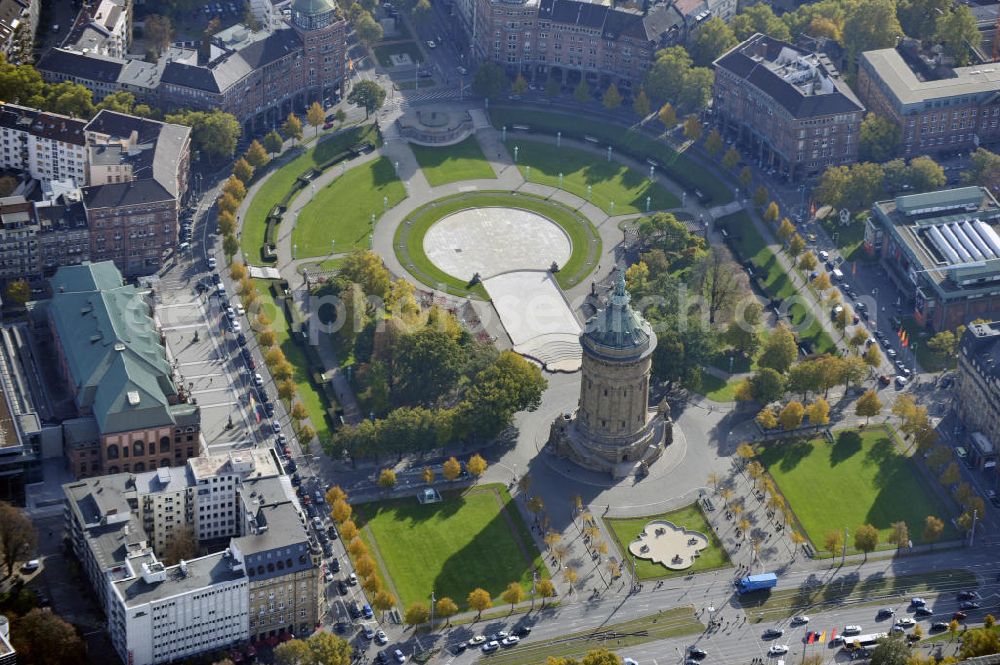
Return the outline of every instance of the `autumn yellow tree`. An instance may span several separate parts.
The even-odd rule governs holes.
[[[481,588],[477,588],[470,592],[467,598],[467,603],[470,608],[477,611],[477,621],[481,618],[482,612],[492,607],[492,599],[489,592]]]
[[[486,470],[487,466],[486,460],[480,454],[475,454],[466,462],[466,468],[470,474],[476,478],[481,477]]]
[[[442,472],[445,479],[449,481],[455,480],[461,473],[461,464],[455,457],[451,457],[442,464]]]
[[[524,600],[525,594],[523,586],[518,582],[515,581],[510,583],[501,595],[501,598],[507,603],[511,604],[511,612],[513,612],[514,606]]]
[[[457,604],[449,597],[442,597],[435,602],[435,615],[442,619],[448,620],[458,612]]]
[[[331,507],[331,517],[339,524],[344,522],[350,519],[353,511],[350,505],[343,499],[337,499]]]

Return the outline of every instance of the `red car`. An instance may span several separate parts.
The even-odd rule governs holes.
[[[332,128],[335,124],[334,121],[328,121],[323,125],[323,129],[327,130]]]

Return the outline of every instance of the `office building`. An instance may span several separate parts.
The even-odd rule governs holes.
[[[968,434],[968,443],[973,453],[971,462],[981,468],[995,468],[997,459],[997,445],[1000,441],[1000,322],[970,324],[959,342],[958,367],[955,404],[960,418]]]
[[[965,187],[956,189],[901,196],[874,204],[865,230],[865,248],[871,254],[880,256],[888,275],[912,305],[912,314],[918,323],[937,331],[952,330],[975,319],[1000,320],[1000,204],[986,188]]]
[[[742,149],[763,166],[791,179],[816,176],[830,166],[854,163],[857,159],[860,127],[865,110],[832,63],[824,54],[809,51],[758,33],[721,56],[714,62],[713,109],[721,131],[727,137],[733,138]]]

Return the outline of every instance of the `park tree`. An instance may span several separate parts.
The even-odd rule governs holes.
[[[0,555],[7,570],[6,577],[12,576],[17,560],[25,558],[34,550],[37,540],[36,530],[31,520],[20,510],[8,502],[0,502]]]
[[[765,404],[772,402],[780,398],[786,390],[785,379],[778,371],[769,367],[761,367],[759,370],[749,377],[748,381],[752,397],[756,401]]]
[[[527,90],[529,85],[520,72],[511,84],[511,93],[515,95],[521,95]]]
[[[843,532],[839,530],[831,530],[824,536],[824,548],[834,556],[843,549]]]
[[[927,347],[940,357],[950,362],[954,360],[957,354],[958,336],[952,331],[945,330],[937,333],[927,340]]]
[[[476,374],[465,395],[465,400],[460,407],[457,426],[459,431],[475,436],[492,438],[508,427],[515,413],[537,409],[547,383],[539,368],[512,351],[502,351],[490,365]]]
[[[9,283],[5,292],[7,299],[11,302],[19,306],[23,306],[31,298],[31,290],[30,286],[26,280],[22,278]]]
[[[396,599],[389,591],[381,590],[376,593],[372,601],[372,607],[378,611],[382,612],[383,616],[387,612],[396,604]]]
[[[243,182],[233,174],[224,182],[222,189],[222,193],[230,195],[238,201],[242,201],[245,197],[247,192],[246,188]]]
[[[289,113],[282,126],[282,133],[288,138],[292,139],[293,143],[302,139],[303,135],[303,126],[301,120],[293,113]]]
[[[397,485],[397,479],[395,471],[387,468],[388,469],[382,469],[379,476],[378,483],[381,488],[391,490]]]
[[[952,9],[952,2],[948,0],[899,0],[897,4],[897,17],[905,34],[914,38],[927,41],[934,37],[936,30],[936,19]]]
[[[729,323],[724,336],[724,341],[732,346],[733,350],[746,358],[751,358],[755,356],[761,345],[761,337],[760,332],[763,319],[763,309],[759,302],[752,300],[743,307],[737,307],[734,313],[734,319]]]
[[[245,185],[249,183],[253,175],[254,168],[246,159],[241,157],[234,164],[233,171],[233,175]]]
[[[844,46],[847,52],[847,62],[850,63],[849,69],[853,74],[860,52],[894,47],[903,34],[896,15],[896,0],[870,0],[867,2],[853,5],[848,12],[844,26]]]
[[[410,626],[414,626],[425,623],[430,619],[430,609],[424,602],[413,602],[405,611],[404,616],[404,623]]]
[[[663,105],[658,112],[658,119],[664,127],[665,131],[669,131],[675,127],[677,123],[677,116],[673,105],[668,102],[663,104]]]
[[[745,465],[756,456],[756,452],[750,444],[746,442],[741,442],[736,449],[736,455],[741,460],[741,464]]]
[[[461,473],[461,464],[455,457],[451,457],[442,464],[442,472],[445,479],[449,481],[455,480]]]
[[[829,418],[830,406],[826,399],[819,397],[807,407],[807,414],[811,425],[825,425],[829,423]]]
[[[474,92],[478,95],[489,99],[493,99],[501,95],[507,87],[507,77],[502,67],[495,63],[491,62],[486,62],[480,66],[473,77],[472,86]]]
[[[847,357],[839,359],[836,363],[835,370],[839,375],[840,381],[845,385],[845,391],[849,390],[852,384],[856,385],[860,385],[864,380],[868,374],[869,368],[863,359],[855,355],[852,355]]]
[[[721,135],[717,129],[713,128],[708,135],[705,142],[705,148],[709,155],[713,157],[717,156],[721,152],[724,147],[724,142]]]
[[[47,608],[33,608],[23,616],[13,619],[10,632],[10,642],[17,654],[17,661],[26,665],[76,665],[87,661],[85,644],[75,627]]]
[[[369,554],[364,554],[357,558],[354,564],[354,568],[358,575],[363,578],[368,578],[375,574],[376,568],[376,564],[373,558]]]
[[[95,106],[96,111],[107,110],[125,114],[132,114],[135,106],[135,98],[133,94],[123,90],[119,90],[108,95]]]
[[[158,14],[151,14],[146,16],[143,22],[143,37],[154,60],[158,58],[169,46],[173,39],[173,27],[169,17]]]
[[[346,500],[342,499],[338,499],[331,505],[331,517],[338,523],[342,523],[350,519],[353,512],[353,510]]]
[[[685,137],[692,141],[697,141],[701,138],[703,129],[701,124],[696,115],[692,114],[685,119],[683,129]]]
[[[543,608],[546,599],[554,597],[556,593],[554,584],[551,580],[543,579],[536,583],[535,589],[538,596],[542,598],[542,602]]]
[[[585,78],[581,78],[580,80],[573,90],[573,97],[577,102],[584,103],[590,100],[590,87]]]
[[[980,37],[975,18],[968,6],[955,3],[948,12],[936,18],[935,41],[943,45],[946,54],[952,56],[958,66],[969,65],[971,46],[979,43]]]
[[[771,332],[771,334],[766,341],[758,361],[758,367],[769,368],[781,374],[786,373],[799,354],[794,335],[785,325],[781,324]]]
[[[740,160],[740,153],[734,147],[730,147],[723,156],[722,161],[722,166],[728,170],[734,169],[738,164]]]
[[[89,118],[94,114],[93,95],[91,90],[84,86],[68,80],[48,85],[45,89],[44,109],[56,113],[81,118]]]
[[[879,639],[871,654],[870,665],[908,665],[910,654],[910,648],[906,639],[903,635],[896,633],[890,633],[890,635]]]
[[[945,186],[947,179],[944,169],[938,163],[928,156],[919,156],[911,159],[908,168],[908,180],[914,190],[919,192],[939,189]]]
[[[799,256],[806,249],[806,241],[799,233],[795,233],[789,241],[788,250],[789,253],[793,259]]]
[[[424,467],[422,474],[422,478],[423,482],[429,485],[434,483],[435,478],[435,474],[434,470],[430,467]]]
[[[788,217],[783,217],[776,232],[777,236],[783,243],[787,244],[790,239],[796,232],[796,228],[795,226]]]
[[[1000,653],[1000,635],[990,626],[986,626],[984,622],[984,627],[968,630],[962,635],[961,646],[959,654],[963,661],[968,659]]]
[[[449,597],[442,597],[437,600],[435,604],[435,615],[442,619],[448,620],[458,612],[458,605]]]
[[[312,658],[305,640],[297,639],[292,639],[278,645],[274,649],[273,654],[275,665],[310,665]]]
[[[487,466],[487,461],[482,456],[477,453],[470,457],[466,464],[466,468],[471,475],[476,478],[480,478],[486,470]]]
[[[738,177],[741,187],[745,190],[747,190],[752,182],[753,175],[751,170],[749,166],[744,166],[741,170]],[[766,202],[766,195],[765,200]]]
[[[881,366],[882,358],[882,354],[877,345],[871,344],[865,351],[862,357],[865,363],[869,368],[870,370],[874,370]]]
[[[900,520],[891,524],[891,532],[888,537],[888,542],[894,544],[899,548],[907,547],[910,540],[908,526],[905,521]]]
[[[708,309],[709,323],[714,324],[721,311],[727,311],[746,288],[745,283],[742,279],[743,271],[739,270],[727,248],[722,245],[712,245],[710,249],[700,260],[695,269],[696,278]]]
[[[789,401],[782,410],[779,416],[779,421],[783,429],[790,430],[798,428],[802,423],[804,412],[803,405],[797,401]]]
[[[369,553],[366,545],[361,538],[356,538],[348,543],[347,548],[348,553],[355,558],[359,558]]]
[[[768,205],[763,214],[763,219],[772,224],[776,224],[780,216],[780,209],[778,205],[775,201],[771,201]]]
[[[700,25],[693,42],[689,48],[693,62],[698,66],[707,67],[711,65],[714,60],[739,42],[729,26],[721,17],[715,16]]]
[[[866,425],[870,422],[870,418],[879,414],[882,408],[882,403],[876,391],[874,390],[868,390],[856,401],[855,410],[856,415],[866,417]]]
[[[255,138],[251,143],[245,154],[246,161],[255,169],[260,168],[268,163],[270,157],[262,144]]]
[[[854,541],[854,548],[865,553],[865,561],[868,554],[876,549],[879,539],[879,532],[875,527],[869,524],[865,524],[855,528]]]
[[[540,513],[544,511],[545,506],[543,498],[539,495],[535,495],[529,499],[526,505],[527,509],[534,515],[537,517]]]
[[[895,155],[899,148],[901,131],[896,124],[887,118],[869,112],[862,121],[859,138],[859,159],[864,161],[879,162],[886,162]]]
[[[501,598],[507,603],[511,605],[511,612],[513,612],[515,605],[523,601],[525,597],[525,592],[523,586],[518,582],[514,581],[509,584],[501,595]]]
[[[192,148],[208,158],[213,163],[217,160],[231,158],[235,152],[238,141],[242,133],[242,128],[236,117],[231,114],[216,109],[208,112],[187,110],[167,115],[165,121],[192,127],[191,138]]]
[[[296,401],[292,406],[290,414],[291,418],[297,422],[304,420],[309,417],[308,411],[305,406],[301,401]]]
[[[780,18],[776,16],[769,5],[761,4],[747,7],[733,18],[729,23],[738,41],[744,41],[755,33],[759,32],[781,41],[791,41],[791,34],[789,28]]]
[[[483,611],[492,607],[492,599],[488,591],[481,588],[477,588],[470,592],[467,598],[467,603],[469,607],[477,612],[476,621],[480,619]]]
[[[331,506],[338,501],[347,501],[349,497],[346,491],[339,485],[334,485],[329,488],[325,494],[325,499]]]
[[[368,597],[373,597],[381,591],[383,590],[383,584],[377,575],[372,575],[362,579],[361,585]]]
[[[372,16],[368,11],[362,11],[356,17],[353,23],[356,35],[359,41],[368,46],[383,39],[384,32],[382,27]]]
[[[347,98],[348,102],[365,110],[366,114],[366,119],[383,105],[386,95],[385,90],[375,82],[370,80],[362,80],[354,84]]]
[[[609,110],[614,110],[621,106],[622,101],[622,97],[616,85],[613,82],[605,91],[602,98],[602,103],[605,108]]]
[[[942,472],[939,478],[940,483],[947,488],[952,486],[959,482],[961,475],[958,465],[955,462],[951,462]]]
[[[352,661],[352,647],[343,639],[329,632],[321,631],[315,631],[306,641],[312,661],[312,665],[349,665]]]
[[[276,130],[271,130],[264,138],[263,146],[270,155],[276,155],[282,151],[284,141],[281,136]]]
[[[644,88],[640,87],[639,91],[636,95],[633,102],[633,112],[640,117],[645,117],[649,115],[651,110],[651,104]]]
[[[314,101],[307,110],[306,114],[306,118],[309,124],[314,127],[315,133],[314,135],[318,136],[318,133],[325,120],[326,115],[322,106],[318,101]]]
[[[338,530],[342,539],[346,542],[350,542],[359,535],[359,530],[354,521],[352,520],[346,520],[338,526]]]

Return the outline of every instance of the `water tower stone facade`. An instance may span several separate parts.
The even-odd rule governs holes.
[[[642,476],[672,441],[672,424],[664,404],[655,409],[649,409],[649,385],[652,357],[657,340],[648,323],[630,306],[630,297],[625,287],[624,272],[619,270],[618,279],[607,306],[588,320],[580,339],[583,352],[580,397],[576,412],[562,415],[552,425],[549,441],[557,453],[588,469],[608,472],[617,479],[635,474]]]

